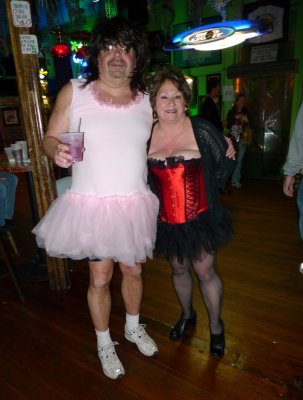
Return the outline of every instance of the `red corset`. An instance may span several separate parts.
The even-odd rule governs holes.
[[[177,159],[173,158],[174,162],[169,162],[170,158],[167,159],[167,165],[160,161],[153,160],[149,160],[149,166],[156,188],[160,203],[160,217],[162,221],[172,224],[184,223],[195,218],[200,213],[208,208],[206,200],[203,170],[200,159],[185,160],[179,156]]]

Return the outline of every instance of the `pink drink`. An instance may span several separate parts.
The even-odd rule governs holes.
[[[65,132],[67,133],[62,133],[60,137],[63,144],[69,144],[70,148],[68,153],[73,157],[73,162],[78,162],[83,160],[83,143],[84,133],[82,132]]]

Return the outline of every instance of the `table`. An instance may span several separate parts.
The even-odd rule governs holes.
[[[25,173],[29,196],[33,222],[34,226],[39,222],[39,217],[36,198],[31,165],[30,162],[19,164],[11,163],[6,160],[0,160],[0,171],[5,172],[16,174]],[[44,252],[41,249],[37,248],[37,254],[30,260],[24,264],[19,267],[16,271],[18,276],[20,280],[25,281],[38,281],[40,282],[48,280],[48,275]]]

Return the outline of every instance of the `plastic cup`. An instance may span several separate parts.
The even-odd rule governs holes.
[[[23,157],[23,161],[27,161],[29,157],[28,154],[28,145],[26,140],[22,140],[24,141],[17,141],[16,144],[20,144],[22,149]]]
[[[22,149],[15,149],[17,150],[13,150],[13,154],[15,159],[16,164],[22,164],[23,162],[23,156]]]
[[[83,160],[83,148],[84,136],[84,132],[65,132],[60,135],[61,142],[69,145],[69,152],[68,152],[73,158],[72,162],[78,162]]]
[[[22,164],[23,162],[23,151],[20,143],[16,143],[12,145],[12,148],[13,154],[16,164]]]
[[[7,158],[9,162],[15,162],[14,156],[13,154],[13,150],[11,146],[9,147],[5,147],[4,150]]]

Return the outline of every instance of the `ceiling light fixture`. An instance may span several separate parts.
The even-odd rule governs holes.
[[[236,20],[232,21],[226,21],[200,26],[186,31],[174,37],[168,44],[164,46],[164,49],[169,51],[178,50],[184,50],[193,49],[203,51],[220,50],[237,45],[243,42],[247,39],[266,34],[272,32],[273,28],[270,24],[264,22],[260,22],[248,20]]]

